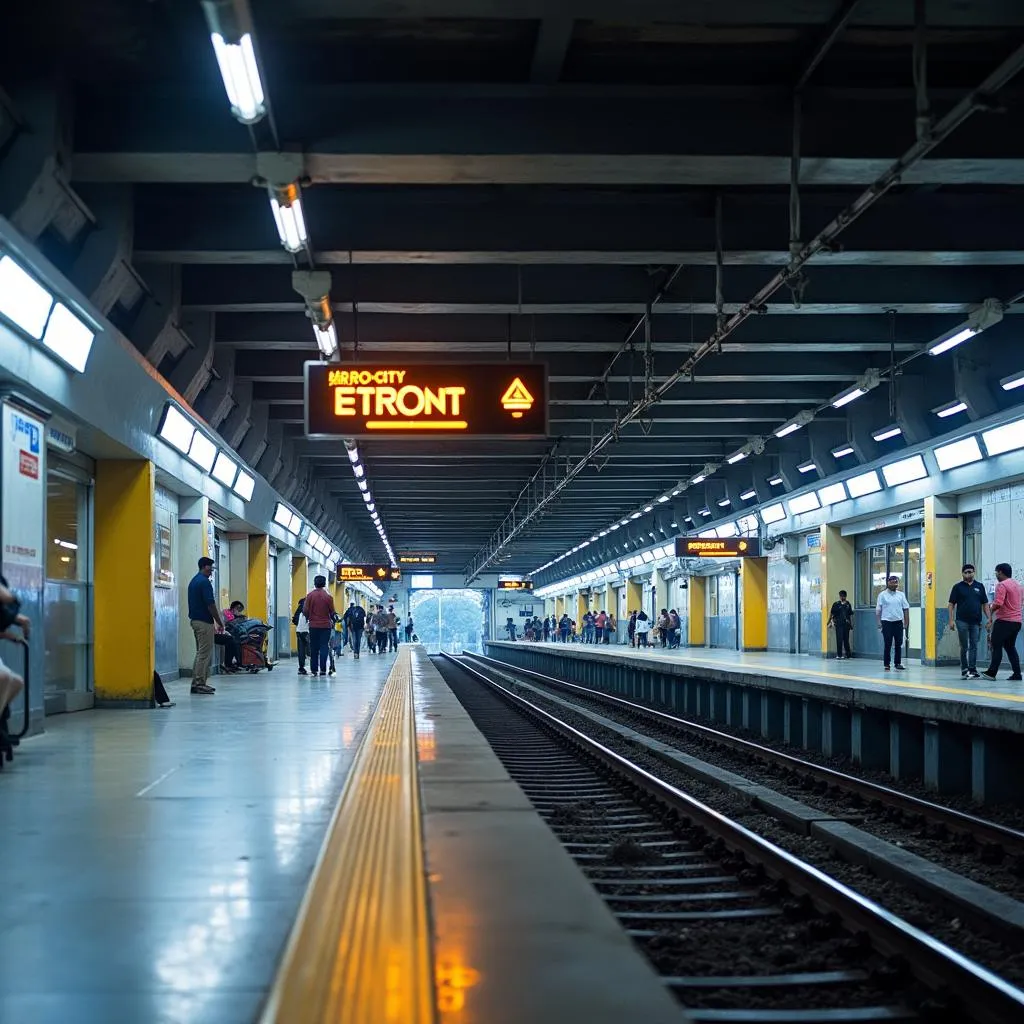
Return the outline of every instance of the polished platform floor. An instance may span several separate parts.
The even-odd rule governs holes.
[[[335,678],[298,677],[294,660],[280,663],[272,673],[215,678],[216,696],[192,697],[186,681],[168,685],[175,708],[149,711],[92,711],[46,719],[46,734],[23,742],[15,761],[0,772],[0,798],[4,811],[2,923],[0,930],[0,1020],[42,1024],[251,1024],[264,999],[351,762],[395,656],[344,658]]]
[[[649,661],[659,661],[722,669],[745,674],[797,679],[818,683],[833,683],[859,689],[926,697],[930,695],[946,700],[1024,711],[1024,683],[1008,680],[1009,668],[1005,661],[996,682],[983,677],[977,680],[961,679],[959,666],[924,666],[917,660],[908,660],[906,672],[885,672],[880,659],[860,658],[839,661],[810,655],[797,655],[769,652],[738,652],[734,650],[695,648],[665,649],[656,646],[635,649],[625,645],[600,645],[520,642],[517,646],[535,646],[572,652],[584,652],[611,657],[626,657]]]

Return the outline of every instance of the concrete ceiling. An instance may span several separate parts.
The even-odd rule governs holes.
[[[543,358],[551,370],[551,438],[540,442],[368,442],[360,447],[394,549],[438,550],[443,571],[488,565],[526,573],[756,438],[769,437],[766,448],[676,508],[756,487],[837,439],[856,438],[858,460],[881,454],[869,431],[902,416],[907,440],[946,427],[929,410],[968,391],[970,417],[1012,400],[994,382],[1024,364],[1017,328],[1024,289],[1024,80],[1011,71],[969,116],[808,263],[801,276],[746,316],[744,307],[790,258],[794,89],[800,82],[799,242],[807,243],[915,143],[912,0],[713,2],[581,0],[555,5],[539,0],[252,0],[252,11],[272,116],[249,131],[230,117],[198,3],[44,0],[12,11],[0,49],[0,84],[24,123],[42,117],[67,190],[87,216],[73,233],[55,215],[35,234],[50,256],[79,281],[111,298],[106,309],[126,334],[252,462],[323,523],[340,523],[354,553],[380,558],[342,447],[302,437],[302,363],[316,354],[262,190],[252,186],[257,152],[280,148],[301,153],[314,264],[329,271],[343,354],[457,361]],[[934,124],[1024,44],[1024,6],[1011,0],[933,0],[927,5],[926,100]],[[844,411],[826,410],[801,435],[778,442],[770,433],[802,409],[820,408],[869,369],[909,359],[890,390],[888,383]],[[1003,322],[943,359],[912,359],[990,296],[1008,304]],[[23,185],[4,213],[27,203],[32,177],[13,175],[28,146],[16,136],[0,167]],[[636,417],[625,414],[696,354],[700,362]],[[744,320],[710,353],[700,348],[725,318],[740,313]],[[527,525],[487,547],[515,502]],[[575,476],[551,501],[543,496],[571,471]],[[593,453],[594,441],[613,429],[616,438]]]

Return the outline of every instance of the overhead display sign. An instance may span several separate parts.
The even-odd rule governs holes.
[[[506,437],[535,438],[547,436],[548,422],[547,366],[539,363],[443,364],[329,364],[311,361],[305,363],[305,435],[315,439],[336,438],[461,436],[499,438]]]
[[[534,585],[532,581],[522,580],[499,580],[497,584],[497,589],[504,590],[532,591]]]
[[[336,567],[336,577],[341,582],[376,582],[374,583],[397,581],[401,579],[401,570],[390,565],[378,564],[358,564],[338,563]]]
[[[678,537],[676,541],[676,557],[726,558],[747,557],[760,557],[760,542],[758,538],[690,538]]]
[[[400,565],[432,565],[437,563],[437,554],[432,552],[409,551],[398,553],[398,561]]]

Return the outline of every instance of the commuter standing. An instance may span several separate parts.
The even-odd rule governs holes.
[[[407,619],[404,629],[406,642],[409,643],[412,641],[412,637],[414,630],[414,621],[410,613]]]
[[[298,675],[308,675],[305,665],[310,652],[309,622],[303,611],[305,598],[300,598],[295,612],[292,617],[292,621],[296,629],[297,654],[299,661]]]
[[[984,586],[976,579],[975,567],[970,563],[962,566],[962,580],[953,586],[949,596],[948,607],[949,629],[957,632],[959,641],[961,674],[962,678],[979,678],[977,667],[977,649],[983,614],[987,616],[989,612],[988,599]]]
[[[388,617],[384,610],[384,605],[377,604],[372,620],[376,645],[376,652],[382,655],[388,653]]]
[[[572,626],[572,621],[566,613],[564,613],[558,624],[562,644],[569,642],[569,637]]]
[[[632,611],[628,620],[627,631],[629,644],[632,648],[636,646],[636,637],[637,615],[637,611]]]
[[[319,575],[314,578],[314,588],[304,599],[303,611],[309,623],[310,650],[310,676],[327,675],[328,667],[328,648],[335,610],[332,595],[325,589],[327,580],[325,576]]]
[[[905,636],[909,641],[909,603],[904,593],[899,590],[899,577],[891,574],[887,580],[886,590],[881,591],[876,602],[876,616],[883,639],[883,660],[885,672],[890,670],[892,648],[895,646],[894,666],[896,670],[905,670],[902,660],[902,653]]]
[[[827,625],[834,627],[836,639],[836,660],[851,659],[850,637],[853,625],[853,607],[847,599],[847,593],[844,589],[838,592],[838,600],[831,605],[830,613]]]
[[[1005,650],[1012,669],[1010,680],[1018,681],[1022,679],[1020,662],[1016,647],[1017,637],[1021,630],[1022,616],[1022,589],[1019,583],[1012,578],[1012,566],[1007,563],[1000,563],[995,568],[997,583],[994,596],[989,608],[987,628],[991,650],[991,661],[989,667],[983,674],[988,678],[994,680],[1001,663],[1002,655]]]
[[[224,629],[223,622],[216,603],[211,581],[214,563],[208,556],[198,559],[198,571],[188,584],[187,593],[189,617],[196,643],[196,655],[193,663],[191,694],[213,694],[216,689],[208,684],[216,628]]]
[[[672,649],[678,649],[680,645],[680,641],[681,621],[677,612],[674,608],[669,610],[669,630],[670,640],[669,647]]]
[[[614,613],[609,612],[607,617],[604,641],[605,644],[611,644],[612,638],[616,633],[617,625]]]
[[[635,628],[636,632],[637,647],[648,647],[648,635],[651,629],[651,621],[648,617],[645,611],[641,610],[637,616]]]
[[[348,628],[350,641],[355,659],[359,660],[361,643],[366,623],[366,614],[364,608],[353,602],[345,613],[344,620]]]
[[[398,648],[398,618],[394,610],[393,606],[389,606],[387,617],[387,626],[389,649],[392,652],[397,652]]]

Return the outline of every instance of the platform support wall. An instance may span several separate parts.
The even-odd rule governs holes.
[[[634,611],[639,612],[643,607],[643,592],[641,584],[629,578],[626,585],[627,597],[627,623],[629,614]]]
[[[187,583],[195,575],[200,557],[209,557],[208,526],[208,499],[204,496],[179,498],[176,568],[179,583],[178,646],[178,663],[180,675],[190,674],[195,652],[195,644],[188,613]],[[216,594],[220,582],[215,576],[214,589]]]
[[[826,524],[820,530],[820,546],[822,579],[821,594],[821,651],[823,657],[827,657],[830,649],[830,632],[834,648],[834,631],[827,626],[831,604],[838,599],[838,590],[847,590],[849,601],[854,602],[855,559],[855,537],[843,536],[839,527]]]
[[[963,541],[961,520],[955,497],[929,496],[924,499],[924,577],[922,581],[923,605],[923,663],[929,665],[956,663],[959,659],[959,642],[955,634],[948,632],[948,591],[961,577]]]
[[[293,610],[291,603],[291,556],[288,550],[279,549],[276,565],[276,606],[274,622],[275,630],[274,639],[271,646],[276,653],[276,657],[289,657],[291,650],[291,643],[289,633],[290,621]]]
[[[689,607],[687,644],[692,647],[703,647],[706,642],[706,577],[691,576],[689,580]]]
[[[299,600],[305,597],[308,592],[307,583],[307,558],[303,556],[293,556],[291,562],[291,603],[293,616]],[[290,627],[291,643],[291,650],[293,654],[297,654],[297,640],[295,627],[292,623]]]
[[[743,651],[767,651],[768,623],[768,605],[767,558],[742,558],[740,571],[742,594],[741,625],[742,633],[740,647]]]
[[[155,482],[154,465],[148,461],[127,460],[101,460],[97,463],[94,496],[95,521],[94,574],[94,646],[95,702],[98,707],[152,707],[153,698],[153,674],[155,670],[155,632],[153,586],[154,488]]]

